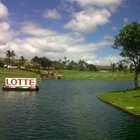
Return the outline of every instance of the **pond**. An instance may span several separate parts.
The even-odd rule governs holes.
[[[0,139],[3,140],[68,140],[131,140],[140,139],[140,118],[132,116],[126,113],[121,110],[99,100],[96,96],[100,93],[108,91],[126,89],[134,87],[133,82],[109,81],[103,81],[81,80],[47,80],[39,83],[40,90],[37,92],[13,92],[15,91],[5,92],[0,89]],[[1,89],[3,84],[0,84]]]

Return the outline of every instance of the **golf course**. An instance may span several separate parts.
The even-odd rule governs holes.
[[[58,70],[60,71],[54,70],[49,70],[49,72],[53,72],[55,77],[58,75],[61,75],[61,79],[65,79],[78,80],[115,80],[120,81],[118,80],[125,81],[133,81],[134,77],[134,72],[123,72],[125,71],[119,72],[120,71],[112,72],[97,72],[89,71],[69,70]],[[40,76],[33,72],[34,71],[39,71],[37,70],[28,70],[14,69],[0,68],[0,82],[4,82],[5,78],[8,77],[17,77],[28,78],[26,77],[34,78],[32,77],[37,78],[38,82],[39,81],[41,80]],[[46,74],[46,70],[38,70],[42,73],[40,74]]]
[[[82,80],[119,80],[130,81],[134,79],[134,73],[132,72],[99,72],[87,71],[71,70],[60,70],[60,72],[58,72],[62,75],[62,79],[73,79],[77,80],[75,79]],[[56,72],[55,70],[54,72]]]

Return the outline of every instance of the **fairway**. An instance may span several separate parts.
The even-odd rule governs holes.
[[[51,70],[49,71],[54,72],[54,73],[57,78],[57,75],[61,75],[63,77],[60,79],[65,79],[82,80],[114,80],[133,81],[134,77],[134,72],[122,72],[116,71],[118,72],[105,72],[107,73],[101,72],[86,71],[72,70],[59,70],[59,74],[57,70]],[[29,78],[27,77],[33,78],[37,78],[39,81],[40,79],[39,75],[38,75],[33,72],[17,69],[10,69],[4,68],[0,68],[0,82],[4,82],[4,79],[7,77],[14,77],[18,78],[16,77],[23,78],[21,77]],[[45,74],[44,70],[40,70],[42,74]]]
[[[81,80],[79,79],[84,80],[120,80],[129,81],[133,81],[134,77],[134,72],[118,72],[120,71],[114,72],[105,72],[107,73],[101,72],[95,72],[87,71],[71,70],[60,70],[59,74],[63,75],[62,76],[62,79],[77,79]],[[55,70],[54,72],[56,72]]]

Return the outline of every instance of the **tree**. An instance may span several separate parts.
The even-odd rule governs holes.
[[[4,67],[4,62],[0,60],[0,67]]]
[[[41,65],[45,70],[45,67],[51,67],[52,61],[49,59],[45,57],[40,57],[39,60],[39,64],[41,64]]]
[[[78,64],[79,70],[83,70],[89,65],[83,60],[79,60]]]
[[[120,61],[118,64],[118,70],[121,71],[124,69],[123,63]]]
[[[55,68],[57,70],[60,70],[62,67],[64,65],[59,62],[61,61],[52,61],[52,62],[51,66]],[[58,71],[58,72],[59,72],[60,71]]]
[[[32,58],[32,60],[34,63],[38,62],[39,59],[38,56],[36,56]]]
[[[20,66],[24,65],[24,64],[26,60],[24,56],[21,56],[19,60],[19,64]]]
[[[9,65],[11,62],[11,58],[14,58],[16,55],[14,51],[12,50],[13,51],[7,50],[7,52],[5,52],[8,62]]]
[[[36,68],[40,67],[39,60],[38,56],[36,56],[32,58],[33,66]]]
[[[120,30],[119,34],[116,36],[115,37],[114,45],[112,47],[115,49],[117,49],[121,51],[120,54],[123,57],[132,62],[130,63],[133,64],[135,69],[135,73],[134,78],[135,89],[138,89],[138,77],[140,65],[140,24],[136,23],[138,22],[133,22],[130,24],[126,24],[128,25],[124,26],[122,30]]]
[[[88,64],[88,67],[90,71],[95,71],[96,72],[97,71],[97,67],[96,66],[92,64]]]

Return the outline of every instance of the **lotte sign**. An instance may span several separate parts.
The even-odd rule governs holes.
[[[5,81],[5,86],[18,86],[16,87],[21,86],[31,87],[29,86],[34,87],[36,86],[36,79],[34,78],[6,78]]]

